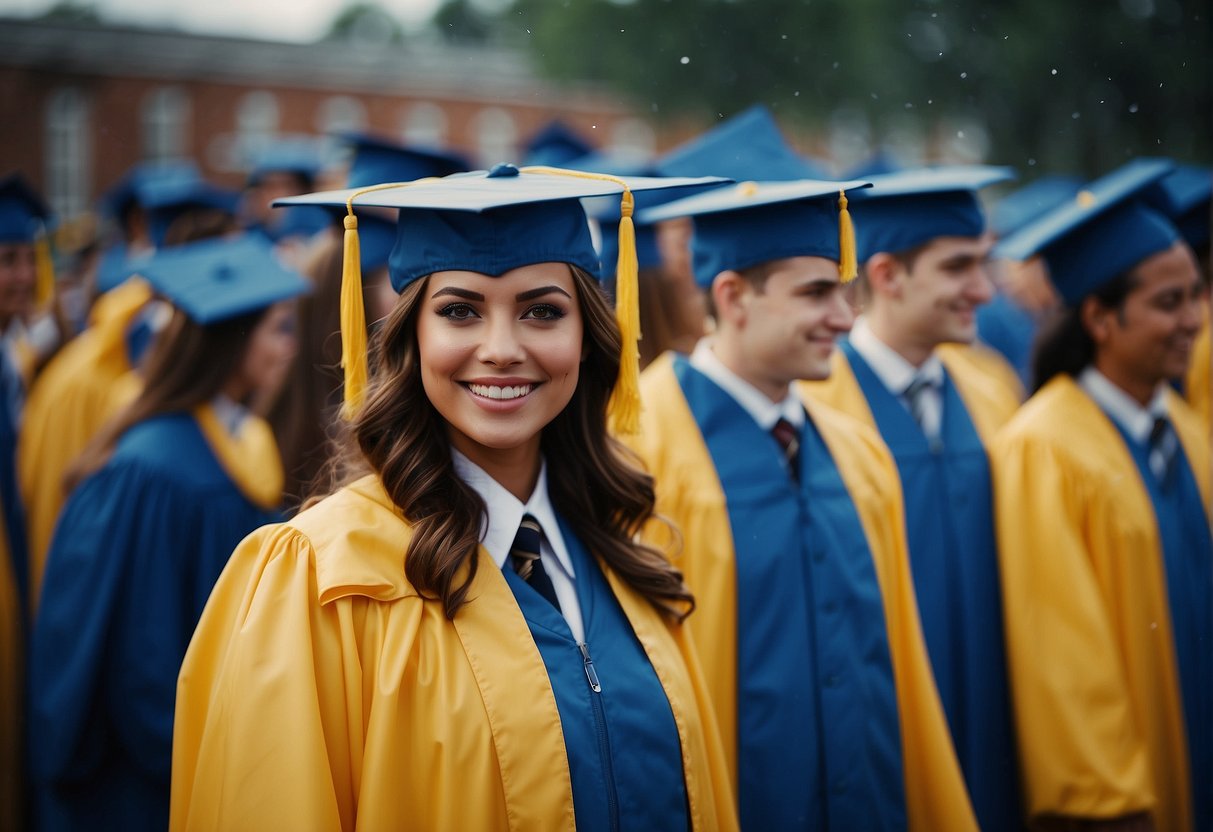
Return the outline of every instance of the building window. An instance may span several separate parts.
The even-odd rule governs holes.
[[[653,129],[646,123],[638,119],[629,118],[621,120],[615,124],[611,132],[610,144],[612,149],[622,154],[648,157],[654,153],[656,145],[656,139]]]
[[[89,186],[91,175],[91,146],[89,140],[89,103],[81,91],[70,86],[55,91],[48,100],[45,128],[47,198],[54,213],[61,217],[71,217],[86,211],[91,201]]]
[[[422,102],[410,107],[402,120],[401,135],[405,144],[433,147],[444,147],[447,140],[448,120],[443,109],[434,103]]]
[[[366,109],[362,102],[350,96],[334,96],[323,101],[318,110],[315,123],[317,131],[323,134],[351,131],[358,132],[364,130],[367,120]]]
[[[189,100],[185,92],[177,87],[159,87],[151,92],[143,102],[142,117],[143,158],[155,161],[180,158],[188,155],[187,131],[189,114]]]
[[[486,168],[502,162],[513,161],[517,150],[517,130],[513,117],[507,112],[498,108],[488,108],[479,112],[474,118],[472,128],[480,161]]]

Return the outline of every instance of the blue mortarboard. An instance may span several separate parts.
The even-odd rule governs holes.
[[[825,174],[796,153],[786,141],[769,110],[761,105],[755,105],[667,153],[657,160],[656,169],[663,176],[719,176],[735,180],[775,181],[824,178]]]
[[[1037,254],[1044,256],[1052,280],[1066,304],[1074,306],[1092,292],[1155,253],[1168,249],[1180,237],[1173,225],[1159,213],[1147,205],[1147,200],[1158,193],[1158,184],[1175,166],[1166,159],[1137,159],[1091,183],[1072,199],[1033,221],[999,243],[994,251],[998,256],[1023,261]]]
[[[153,180],[141,188],[141,201],[149,213],[149,232],[153,243],[158,247],[162,246],[168,229],[175,220],[191,209],[209,208],[236,216],[240,197],[239,192],[222,188],[200,179],[172,179]]]
[[[854,263],[853,245],[844,192],[868,187],[868,183],[859,181],[800,180],[783,182],[745,182],[695,195],[643,212],[641,222],[653,222],[685,216],[693,217],[695,226],[691,244],[694,272],[697,284],[706,289],[721,271],[745,269],[768,261],[797,256],[821,256],[841,263],[844,280],[853,277]]]
[[[100,257],[95,273],[96,292],[103,294],[117,287],[139,271],[140,267],[150,260],[154,253],[150,250],[143,254],[132,256],[124,244],[118,244],[107,249]]]
[[[310,291],[310,283],[304,278],[281,264],[268,241],[255,235],[245,235],[236,239],[216,238],[169,248],[159,252],[140,266],[138,273],[193,321],[206,325],[255,311]]]
[[[441,149],[402,145],[382,137],[361,133],[345,133],[338,136],[352,148],[353,154],[347,176],[347,188],[359,188],[382,183],[410,181],[430,177],[440,177],[468,170],[470,166],[467,160],[459,154]]]
[[[334,213],[318,206],[292,206],[284,211],[281,220],[271,227],[265,227],[260,229],[272,242],[277,243],[296,238],[309,238],[333,227],[335,219]]]
[[[202,177],[197,166],[193,161],[181,159],[143,162],[131,167],[120,181],[106,192],[101,201],[102,209],[113,218],[119,220],[132,204],[144,204],[150,188],[154,194],[158,182],[192,182],[201,181]]]
[[[979,165],[912,169],[870,178],[873,188],[857,194],[852,207],[854,218],[859,259],[862,263],[878,252],[899,253],[916,247],[942,236],[977,237],[984,233],[986,226],[985,216],[977,194],[977,190],[992,184],[1013,179],[1015,174],[1011,168]]]
[[[20,174],[12,173],[0,180],[0,243],[33,243],[43,231],[50,218],[50,213],[45,203]]]
[[[1211,230],[1211,201],[1213,197],[1213,169],[1189,165],[1179,165],[1159,182],[1158,192],[1152,195],[1151,203],[1160,209],[1172,222],[1188,244],[1198,251],[1209,246]]]
[[[273,173],[285,173],[295,175],[305,180],[309,184],[313,182],[321,167],[321,154],[316,141],[310,137],[294,136],[273,141],[257,149],[252,156],[252,163],[247,179],[249,186],[255,186],[266,176]]]
[[[709,179],[627,178],[547,168],[519,169],[511,165],[499,165],[491,171],[478,171],[390,187],[333,191],[277,200],[277,205],[312,204],[362,206],[399,209],[395,243],[388,263],[393,287],[398,292],[419,279],[438,271],[463,270],[497,276],[519,267],[546,262],[568,262],[596,276],[600,271],[581,198],[708,184]],[[346,269],[343,275],[341,316],[347,416],[360,406],[366,385],[365,314],[361,304],[361,281],[354,271],[353,247],[360,244],[357,219],[346,217]],[[639,412],[636,338],[639,326],[634,267],[620,275],[617,304],[624,347],[618,405],[612,404],[612,417],[624,432],[635,430]]]
[[[524,165],[534,165],[562,166],[594,151],[593,145],[560,121],[554,120],[541,129],[526,142],[523,153]]]
[[[1076,177],[1052,175],[1039,178],[1003,197],[995,204],[990,213],[990,228],[999,239],[1004,238],[1055,207],[1073,198],[1082,187],[1083,181]]]

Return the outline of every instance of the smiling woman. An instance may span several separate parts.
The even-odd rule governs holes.
[[[609,404],[628,360],[636,362],[595,278],[598,267],[580,197],[622,192],[625,213],[631,206],[629,187],[668,187],[678,181],[606,181],[561,171],[505,169],[377,190],[373,203],[358,192],[314,196],[315,201],[382,205],[401,209],[390,277],[401,298],[370,346],[374,361],[364,393],[356,348],[346,354],[353,438],[364,475],[281,526],[265,528],[243,542],[216,590],[181,673],[174,750],[172,828],[181,829],[269,828],[314,829],[649,828],[730,829],[736,822],[722,756],[682,622],[694,604],[678,573],[657,550],[636,541],[638,529],[653,518],[653,484],[607,430]],[[359,309],[347,308],[348,332],[361,332]]]

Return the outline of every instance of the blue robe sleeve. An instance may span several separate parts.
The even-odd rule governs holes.
[[[80,486],[66,504],[51,547],[31,655],[31,756],[35,778],[43,783],[85,780],[99,765],[123,765],[153,781],[168,783],[176,680],[185,651],[210,591],[239,540],[258,526],[277,519],[249,504],[230,482],[174,476],[162,466],[116,456],[108,465]],[[176,463],[189,468],[191,448]]]

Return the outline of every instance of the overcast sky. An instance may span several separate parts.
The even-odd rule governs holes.
[[[93,0],[88,4],[95,7],[104,19],[115,22],[132,22],[147,25],[164,25],[195,32],[240,35],[258,38],[308,42],[319,37],[349,0]],[[405,25],[411,27],[425,22],[443,0],[379,0],[380,4]],[[0,0],[0,16],[26,17],[40,13],[55,5],[58,0]]]

